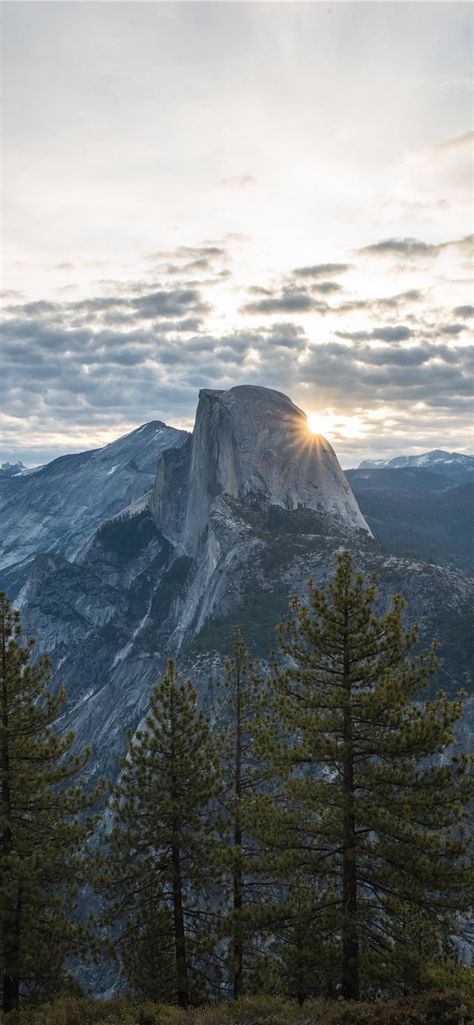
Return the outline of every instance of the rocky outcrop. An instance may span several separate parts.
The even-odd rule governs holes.
[[[196,554],[219,498],[228,498],[248,505],[257,502],[291,511],[300,508],[311,510],[334,521],[335,531],[349,534],[359,530],[371,534],[332,448],[324,438],[309,431],[305,414],[285,395],[263,387],[241,386],[225,391],[201,390],[192,439],[181,452],[171,452],[161,461],[151,499],[151,508],[157,524],[169,539],[191,555]]]

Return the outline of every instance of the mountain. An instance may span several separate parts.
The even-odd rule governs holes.
[[[0,465],[0,477],[8,478],[6,477],[16,476],[22,473],[26,473],[30,472],[24,465],[21,461],[14,464],[7,462]]]
[[[423,468],[448,477],[460,483],[469,482],[474,482],[474,455],[469,455],[441,450],[434,450],[420,455],[400,455],[388,460],[365,460],[360,463],[358,469],[405,468]]]
[[[293,511],[303,508],[347,531],[358,530],[369,531],[331,446],[323,437],[312,435],[308,428],[306,415],[283,394],[263,387],[241,386],[227,391],[201,390],[193,435],[180,453],[170,452],[160,463],[150,506],[156,522],[173,543],[180,543],[186,552],[194,555],[221,497],[250,506],[268,506]]]
[[[396,467],[372,468],[365,466],[355,470],[347,470],[346,474],[362,511],[377,540],[388,550],[398,555],[411,557],[474,571],[474,480],[458,484],[455,474],[448,475],[428,467]]]
[[[187,433],[167,426],[160,421],[153,421],[99,449],[61,457],[33,471],[0,474],[0,517],[2,524],[0,556],[0,584],[14,596],[25,577],[25,570],[38,552],[55,552],[73,561],[101,524],[144,496],[152,488],[159,458],[168,447],[182,445],[188,437]]]
[[[474,587],[473,576],[457,567],[435,565],[415,556],[403,558],[386,549],[372,533],[329,443],[309,433],[305,416],[286,396],[268,389],[247,386],[223,391],[201,391],[193,435],[165,433],[160,458],[150,440],[158,425],[148,425],[105,449],[107,465],[97,472],[95,453],[66,458],[67,475],[61,476],[61,508],[69,507],[75,520],[62,513],[47,549],[41,549],[44,534],[22,540],[29,546],[16,603],[21,610],[27,634],[38,637],[38,650],[52,652],[55,679],[65,684],[70,698],[60,726],[76,730],[79,743],[91,743],[95,751],[90,772],[113,777],[126,743],[125,727],[136,728],[146,711],[150,689],[161,676],[168,656],[177,655],[182,671],[194,678],[205,703],[210,701],[231,642],[233,626],[239,622],[255,655],[265,658],[275,643],[275,625],[286,616],[290,594],[302,591],[311,574],[323,585],[330,579],[339,548],[350,547],[361,570],[379,574],[381,608],[387,608],[394,592],[401,590],[409,601],[409,618],[418,620],[427,639],[435,634],[440,637],[442,661],[438,682],[451,690],[469,686],[473,652],[469,627]],[[127,468],[131,459],[139,469],[132,478],[134,493],[105,494],[112,479]],[[43,479],[41,503],[47,502],[48,482],[56,495],[58,467],[51,464],[31,479]],[[21,534],[10,507],[9,536]],[[76,472],[82,478],[82,508],[76,491]],[[464,743],[471,743],[471,721],[466,719]],[[120,445],[134,453],[119,463]],[[18,518],[25,520],[24,505],[18,505]]]

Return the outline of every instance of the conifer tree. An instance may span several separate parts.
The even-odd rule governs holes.
[[[171,1000],[183,1008],[202,997],[213,978],[212,952],[217,884],[212,859],[214,846],[213,819],[219,787],[215,755],[208,722],[198,707],[196,693],[191,681],[180,681],[173,659],[169,660],[164,678],[152,691],[149,711],[143,727],[129,737],[129,748],[110,808],[115,822],[109,835],[103,860],[102,891],[109,902],[105,922],[117,923],[119,932],[117,944],[124,970],[133,986],[141,995],[160,1000]]]
[[[223,798],[225,813],[223,854],[231,877],[230,916],[231,956],[231,981],[233,997],[237,999],[244,992],[244,963],[252,943],[252,935],[257,929],[255,908],[259,887],[258,847],[248,819],[251,806],[254,819],[256,797],[262,785],[262,764],[257,762],[253,741],[259,705],[262,698],[262,683],[239,627],[234,630],[234,640],[230,658],[226,661],[223,685],[223,777],[225,786]]]
[[[472,863],[470,859],[466,805],[473,788],[468,771],[473,762],[466,755],[446,756],[462,709],[462,699],[450,700],[442,692],[427,701],[424,693],[436,668],[436,653],[416,654],[417,628],[405,629],[403,619],[404,600],[397,595],[389,612],[379,618],[375,612],[377,587],[355,571],[350,552],[339,554],[334,580],[326,593],[310,581],[308,602],[295,595],[291,602],[291,617],[280,628],[281,661],[275,663],[268,696],[273,700],[273,717],[262,724],[258,743],[281,782],[267,819],[267,834],[280,859],[282,877],[290,878],[293,867],[322,893],[313,927],[323,933],[329,921],[339,947],[341,993],[345,999],[358,999],[366,978],[376,970],[383,981],[383,968],[409,934],[405,924],[416,914],[420,928],[443,935],[456,934],[472,900]]]
[[[5,1012],[17,1007],[22,993],[46,996],[59,989],[64,979],[64,964],[67,956],[79,951],[85,934],[75,914],[77,898],[84,873],[84,848],[94,822],[84,814],[98,795],[87,793],[79,777],[89,760],[89,750],[77,755],[72,752],[74,734],[58,735],[55,725],[65,699],[65,692],[50,693],[51,671],[49,658],[33,659],[34,642],[22,643],[20,616],[12,608],[5,594],[0,592],[0,763],[1,785],[0,828],[0,968]]]
[[[334,938],[334,928],[336,921],[331,922],[325,893],[321,893],[317,884],[300,872],[293,858],[290,872],[282,870],[282,865],[278,858],[270,857],[269,864],[273,866],[274,877],[278,882],[272,902],[268,907],[269,934],[268,941],[268,953],[282,993],[288,998],[297,1000],[300,1005],[310,998],[321,996],[328,998],[337,998],[337,945]],[[326,913],[323,924],[320,919],[321,904]]]

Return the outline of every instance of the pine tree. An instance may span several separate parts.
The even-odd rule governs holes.
[[[279,980],[281,991],[287,998],[294,999],[301,1005],[307,1000],[316,997],[335,998],[337,994],[337,946],[333,934],[334,927],[337,923],[325,915],[325,932],[320,926],[320,904],[327,911],[327,906],[317,885],[298,872],[297,866],[293,863],[289,879],[279,870],[278,859],[273,858],[274,877],[281,880],[272,905],[268,908],[269,928],[269,953]]]
[[[239,627],[234,630],[234,640],[230,658],[226,661],[223,688],[222,750],[224,789],[223,802],[225,810],[223,835],[224,845],[221,851],[230,876],[231,885],[229,922],[231,943],[231,981],[233,997],[237,999],[243,994],[245,961],[251,959],[252,936],[257,930],[256,911],[260,882],[260,870],[257,841],[251,833],[250,810],[255,818],[255,801],[262,786],[262,764],[257,762],[253,741],[259,706],[262,699],[262,682]]]
[[[217,882],[213,868],[213,818],[219,788],[215,755],[209,727],[203,712],[198,709],[196,693],[191,681],[181,682],[173,660],[169,660],[165,676],[152,692],[149,711],[143,727],[129,737],[129,748],[112,801],[113,827],[109,835],[103,860],[102,889],[108,904],[106,923],[116,923],[119,932],[117,943],[124,971],[139,994],[158,1000],[171,1000],[184,1008],[202,997],[213,978],[212,952]]]
[[[404,600],[397,595],[388,614],[376,616],[377,588],[354,569],[350,552],[339,554],[334,580],[325,594],[310,580],[308,602],[295,595],[291,603],[291,617],[280,628],[281,659],[275,665],[268,696],[273,702],[273,720],[263,724],[258,743],[280,781],[278,797],[273,802],[266,824],[283,879],[290,879],[293,868],[321,893],[313,928],[323,935],[329,922],[338,941],[341,991],[345,999],[359,999],[361,988],[371,988],[367,978],[377,971],[380,976],[409,934],[405,924],[416,914],[420,927],[439,936],[455,935],[472,899],[472,876],[466,806],[473,787],[468,771],[473,762],[466,756],[448,757],[447,750],[453,742],[453,731],[462,711],[462,699],[450,700],[442,692],[427,701],[424,693],[437,667],[433,648],[423,655],[413,652],[419,635],[416,628],[405,630],[403,619]]]
[[[20,616],[12,608],[5,594],[0,593],[0,746],[1,798],[0,821],[0,969],[2,980],[4,1011],[18,1007],[21,992],[46,996],[58,989],[64,980],[64,964],[67,956],[79,950],[84,939],[84,932],[75,913],[80,885],[84,875],[84,848],[94,822],[85,815],[98,794],[88,794],[79,778],[89,759],[89,750],[77,755],[73,753],[74,734],[58,735],[55,725],[65,700],[65,692],[50,693],[51,671],[49,658],[33,659],[34,642],[22,643]]]

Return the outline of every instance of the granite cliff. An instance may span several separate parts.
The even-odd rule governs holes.
[[[226,391],[201,390],[193,434],[181,452],[171,450],[160,462],[151,500],[151,509],[157,523],[173,543],[180,544],[188,554],[195,554],[220,498],[233,500],[245,505],[260,503],[288,510],[307,509],[332,522],[334,528],[347,532],[361,530],[370,533],[332,448],[323,436],[314,436],[308,429],[306,415],[285,395],[263,387],[242,386]]]

